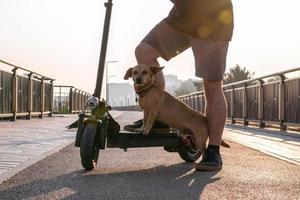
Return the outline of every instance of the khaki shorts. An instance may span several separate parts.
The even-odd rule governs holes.
[[[209,80],[223,80],[223,76],[226,68],[226,60],[229,41],[221,41],[205,40],[198,38],[192,37],[188,35],[178,31],[170,25],[165,22],[163,19],[159,24],[156,25],[142,41],[142,43],[145,43],[151,46],[160,52],[162,58],[167,61],[179,54],[190,47],[191,47],[194,55],[195,61],[195,75],[204,79]]]

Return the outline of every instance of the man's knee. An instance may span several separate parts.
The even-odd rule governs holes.
[[[145,64],[153,64],[153,63],[160,55],[160,54],[156,49],[149,45],[145,43],[141,42],[136,48],[135,51],[135,55],[138,62],[138,63]]]
[[[216,96],[223,95],[223,92],[222,85],[223,87],[222,80],[204,80],[204,89],[206,98],[209,99],[214,98]]]

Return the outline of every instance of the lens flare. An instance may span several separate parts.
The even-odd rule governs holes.
[[[233,20],[233,16],[232,12],[226,9],[224,10],[222,10],[219,14],[219,18],[220,22],[224,23],[225,24],[231,24]]]
[[[209,27],[205,25],[201,25],[203,26],[198,27],[197,31],[198,35],[202,38],[208,38],[209,37],[211,32]]]

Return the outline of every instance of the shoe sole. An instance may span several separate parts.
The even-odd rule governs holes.
[[[201,165],[196,165],[195,168],[197,171],[220,171],[222,168],[222,166],[215,166]]]

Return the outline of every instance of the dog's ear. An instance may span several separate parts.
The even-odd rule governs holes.
[[[151,66],[150,67],[150,71],[153,72],[151,73],[155,75],[163,69],[165,67]]]
[[[125,80],[127,80],[132,77],[132,70],[134,69],[130,68],[129,68],[126,73],[124,77]]]

